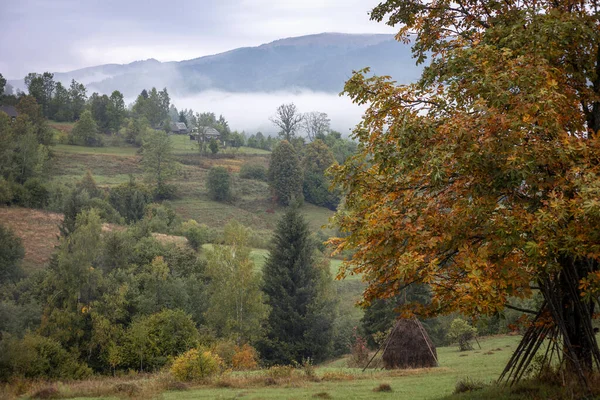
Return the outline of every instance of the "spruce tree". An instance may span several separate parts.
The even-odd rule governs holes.
[[[315,245],[310,236],[309,228],[297,206],[292,206],[285,214],[279,222],[272,241],[272,247],[264,268],[264,291],[268,298],[268,303],[271,309],[267,323],[267,336],[259,345],[262,357],[269,364],[288,364],[292,362],[301,362],[308,358],[318,361],[326,356],[326,350],[331,342],[331,323],[323,324],[323,302],[321,298],[323,285],[322,279],[329,277],[323,274],[314,256]],[[315,335],[314,323],[319,321],[319,335]]]
[[[292,204],[294,201],[302,198],[303,173],[298,156],[292,145],[288,142],[284,140],[276,146],[271,155],[268,176],[270,185],[274,195],[278,203],[285,206]]]

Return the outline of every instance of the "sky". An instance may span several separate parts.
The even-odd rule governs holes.
[[[395,33],[393,28],[369,20],[368,12],[381,0],[136,0],[0,0],[0,72],[8,79],[22,78],[29,72],[63,72],[85,67],[111,63],[124,63],[151,58],[161,61],[179,61],[217,53],[245,46],[255,46],[282,38],[326,32],[361,33]]]

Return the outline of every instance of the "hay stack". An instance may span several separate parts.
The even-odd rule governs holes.
[[[438,365],[436,348],[421,323],[416,319],[399,319],[388,338],[382,358],[386,369],[395,369],[418,368],[435,367]]]

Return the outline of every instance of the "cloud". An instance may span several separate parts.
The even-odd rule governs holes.
[[[352,103],[349,98],[327,93],[306,91],[290,92],[256,93],[232,93],[217,91],[209,91],[190,97],[172,97],[172,103],[179,109],[190,108],[197,112],[213,112],[217,115],[222,114],[228,121],[230,126],[233,130],[244,131],[251,134],[260,131],[267,134],[275,135],[278,131],[268,119],[275,114],[276,107],[284,103],[294,103],[300,112],[318,111],[327,113],[331,121],[332,128],[339,131],[345,136],[349,135],[351,130],[359,121],[364,111],[364,107],[360,107]]]
[[[111,63],[127,63],[141,59],[154,58],[163,61],[189,59],[246,46],[254,46],[281,38],[323,32],[370,33],[391,33],[394,29],[369,21],[367,13],[380,1],[376,0],[289,0],[283,1],[261,0],[172,0],[168,2],[161,0],[5,0],[0,2],[0,24],[2,31],[0,38],[0,54],[11,55],[0,60],[0,70],[6,77],[19,78],[32,71],[65,71],[92,65]]]

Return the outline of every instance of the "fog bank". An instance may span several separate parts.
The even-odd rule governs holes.
[[[218,91],[208,91],[189,97],[172,96],[171,102],[179,109],[191,108],[196,112],[214,112],[217,116],[221,114],[226,118],[232,130],[244,131],[250,134],[260,131],[266,134],[276,134],[277,130],[268,118],[274,116],[278,106],[284,103],[294,103],[301,113],[315,111],[327,113],[331,121],[331,128],[340,132],[345,136],[349,135],[351,131],[360,120],[365,108],[352,103],[348,97],[329,93],[300,90],[296,92],[247,93],[237,93]]]

